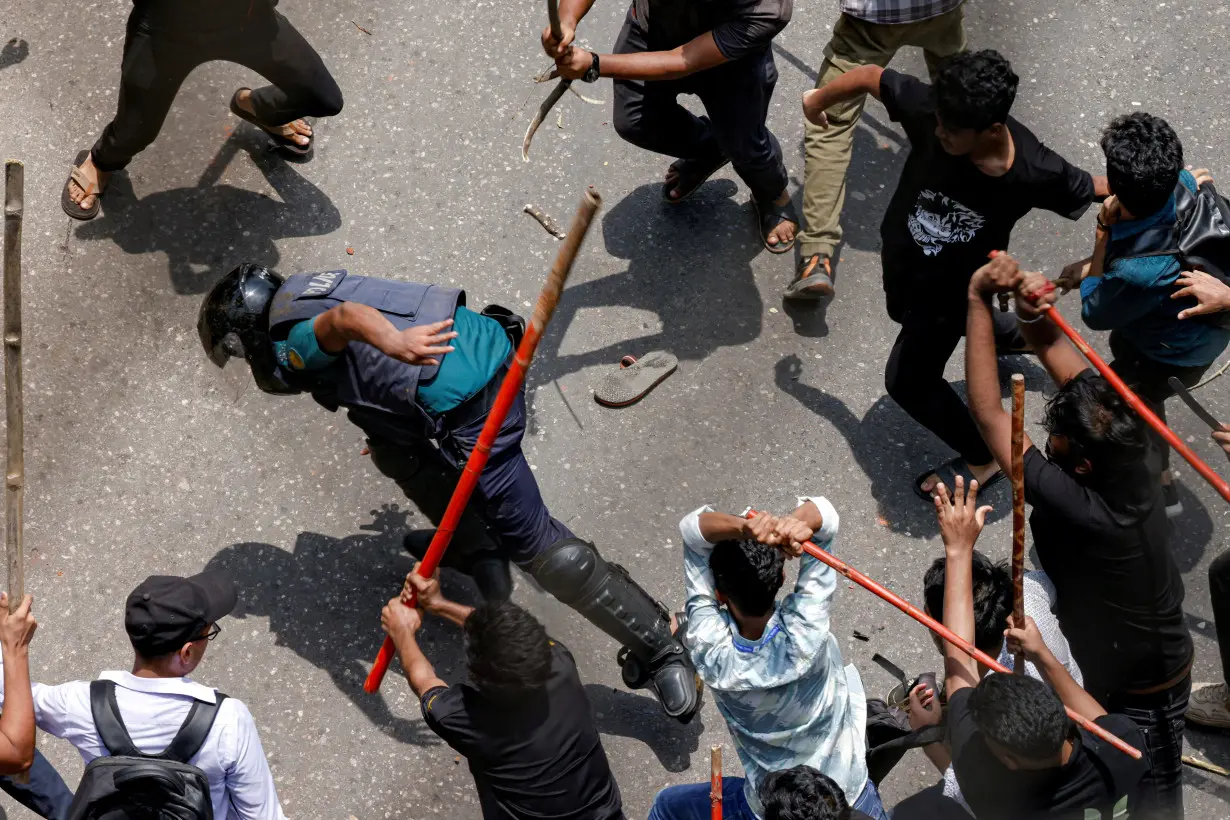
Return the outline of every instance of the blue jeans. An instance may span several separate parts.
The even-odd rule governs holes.
[[[0,777],[0,788],[23,806],[42,817],[52,820],[66,820],[74,795],[53,766],[41,753],[36,750],[33,764],[29,772],[29,782],[25,784],[18,784],[10,777]]]
[[[707,782],[668,787],[657,794],[647,820],[708,820],[711,816],[710,786]],[[723,778],[723,820],[759,820],[748,805],[744,795],[745,778]],[[852,808],[876,820],[890,820],[874,784],[869,780]]]

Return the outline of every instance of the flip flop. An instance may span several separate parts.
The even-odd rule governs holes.
[[[675,181],[663,183],[662,192],[663,199],[670,204],[677,204],[683,201],[693,194],[700,186],[714,174],[730,162],[728,158],[722,157],[717,160],[709,161],[690,159],[679,159],[672,163],[668,168],[676,173]],[[681,190],[681,195],[675,199],[670,196],[670,192],[676,189]]]
[[[786,253],[793,249],[796,239],[792,237],[789,241],[771,245],[767,241],[769,233],[780,224],[784,222],[793,222],[796,226],[796,232],[800,222],[792,200],[780,206],[771,201],[765,202],[758,201],[753,198],[752,202],[756,212],[762,244],[770,252],[776,254]]]
[[[301,145],[292,138],[269,132],[268,127],[274,127],[261,122],[257,117],[241,108],[238,104],[238,97],[241,92],[250,89],[246,87],[240,87],[233,95],[230,102],[230,111],[235,115],[261,129],[264,134],[280,149],[298,156],[305,156],[311,153],[314,143],[314,134],[309,137],[308,145]]]
[[[619,369],[608,374],[595,391],[595,399],[598,403],[608,407],[622,407],[630,405],[640,400],[678,367],[678,358],[667,352],[655,351],[647,354],[639,360],[632,356],[624,356],[621,360]]]
[[[79,167],[90,154],[90,150],[86,149],[78,153],[69,176],[64,185],[62,191],[61,202],[62,208],[67,215],[78,220],[87,221],[96,217],[100,210],[102,189],[95,190],[95,184],[88,180]],[[70,189],[70,184],[75,182],[83,191],[94,192],[94,203],[89,209],[83,208],[71,198]]]
[[[916,477],[913,483],[913,488],[916,495],[928,503],[934,503],[932,494],[924,491],[920,485],[931,475],[935,473],[950,491],[955,487],[957,475],[963,477],[967,489],[975,478],[962,457],[957,456],[939,467],[925,471]],[[1002,470],[997,472],[984,483],[979,482],[979,494],[983,493],[994,486],[1006,477]]]

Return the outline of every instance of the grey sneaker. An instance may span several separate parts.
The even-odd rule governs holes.
[[[1230,690],[1224,682],[1215,684],[1197,684],[1191,694],[1186,715],[1187,721],[1202,726],[1221,729],[1230,729]]]

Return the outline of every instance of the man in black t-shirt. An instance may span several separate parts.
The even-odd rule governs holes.
[[[1043,145],[1026,127],[1009,116],[1019,80],[1004,57],[990,50],[954,55],[939,68],[934,87],[890,69],[870,65],[857,68],[804,95],[804,114],[813,125],[826,126],[825,109],[867,93],[882,101],[892,119],[904,127],[911,149],[881,226],[883,279],[889,316],[902,326],[886,365],[886,390],[911,416],[960,454],[948,463],[918,476],[915,492],[927,500],[940,479],[950,486],[957,475],[979,480],[986,489],[1003,477],[964,404],[942,374],[965,329],[965,290],[971,276],[993,250],[1006,249],[1014,225],[1035,207],[1078,219],[1095,197],[1107,195],[1105,178],[1093,178]],[[1013,316],[997,316],[995,341],[1003,353],[1022,349]]]
[[[239,88],[231,97],[231,112],[265,130],[279,150],[305,159],[312,152],[312,127],[302,118],[335,116],[343,107],[342,93],[317,52],[276,8],[276,0],[136,0],[127,22],[116,114],[90,150],[79,153],[62,191],[61,207],[72,219],[91,220],[99,213],[101,196],[112,173],[122,169],[156,138],[182,83],[197,66],[219,59],[243,65],[269,79],[272,84],[257,89]]]
[[[1032,620],[1006,631],[1010,651],[1022,651],[1047,682],[1025,676],[993,673],[981,678],[978,662],[951,644],[944,645],[947,698],[947,733],[953,768],[964,799],[977,820],[1023,820],[1042,817],[1081,820],[1091,816],[1109,820],[1127,817],[1136,807],[1148,762],[1134,759],[1072,723],[1065,712],[1065,706],[1139,749],[1144,745],[1140,728],[1124,715],[1110,715],[1079,686],[1050,652]],[[974,545],[990,507],[978,507],[976,482],[966,494],[963,480],[957,480],[950,503],[947,487],[939,486],[935,503],[945,551],[944,625],[970,643],[975,637],[973,570]]]
[[[1045,320],[1028,298],[1017,297],[1017,312],[1022,332],[1059,388],[1046,406],[1046,457],[1026,438],[1024,464],[1026,500],[1034,507],[1029,521],[1038,558],[1057,590],[1056,615],[1084,676],[1086,689],[1109,711],[1128,715],[1143,728],[1152,765],[1142,800],[1148,817],[1182,818],[1182,733],[1191,684],[1192,645],[1182,609],[1184,590],[1181,575],[1168,548],[1168,530],[1159,482],[1160,463],[1142,420],[1049,321]],[[1014,290],[1047,303],[1055,299],[1043,274],[1023,274],[1009,255],[1001,254],[975,274],[969,285],[966,357],[966,382],[971,410],[996,460],[1006,469],[1011,463],[1011,418],[1002,407],[997,365],[992,350],[992,293]]]
[[[576,27],[595,0],[560,0],[559,11],[562,38],[557,41],[548,27],[542,34],[543,48],[556,62],[558,76],[592,82],[603,76],[614,79],[614,129],[624,140],[647,150],[677,158],[668,169],[662,191],[667,203],[679,203],[728,162],[750,188],[764,246],[773,253],[784,253],[792,249],[799,220],[791,201],[781,146],[766,125],[769,105],[778,75],[770,45],[791,19],[793,0],[634,0],[610,55],[593,53],[572,45]],[[698,118],[676,101],[680,94],[697,95],[707,115]]]
[[[491,601],[475,609],[445,599],[435,579],[422,579],[412,570],[402,599],[391,599],[382,612],[382,626],[395,643],[406,677],[419,699],[426,724],[456,751],[466,757],[478,791],[483,820],[623,820],[621,798],[593,720],[592,710],[569,651],[548,637],[540,622],[510,601]],[[422,622],[419,611],[402,603],[409,594],[416,594],[418,607],[464,628],[470,682],[452,687],[439,678],[414,638]]]

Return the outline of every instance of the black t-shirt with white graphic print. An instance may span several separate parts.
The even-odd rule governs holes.
[[[1007,249],[1012,228],[1031,210],[1038,207],[1077,220],[1085,211],[1095,196],[1092,178],[1041,143],[1026,127],[1010,117],[1007,124],[1015,145],[1015,160],[1006,174],[995,178],[980,171],[968,156],[954,156],[945,152],[935,132],[937,125],[932,87],[910,76],[886,68],[881,79],[881,98],[892,120],[901,123],[910,141],[910,152],[881,226],[883,273],[890,317],[902,324],[914,319],[959,318],[965,315],[967,285],[973,273],[987,261],[990,251]]]

